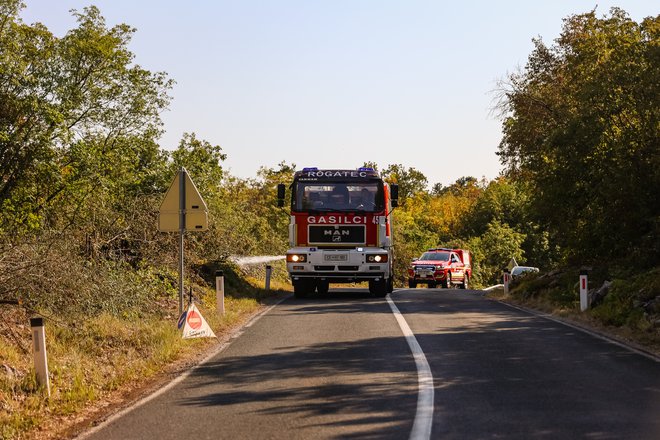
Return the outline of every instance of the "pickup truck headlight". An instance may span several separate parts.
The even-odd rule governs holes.
[[[306,255],[304,254],[287,254],[286,257],[286,261],[288,262],[301,263],[306,261]]]
[[[383,263],[388,261],[388,255],[386,254],[376,254],[374,255],[368,255],[367,258],[367,262],[379,263]]]

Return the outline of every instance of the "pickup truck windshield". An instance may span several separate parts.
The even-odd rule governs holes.
[[[343,212],[381,212],[384,208],[384,200],[382,183],[376,182],[331,182],[298,182],[294,190],[293,211]]]
[[[446,252],[426,252],[421,256],[419,260],[423,260],[430,261],[428,260],[439,261],[448,261],[449,259],[450,253]]]

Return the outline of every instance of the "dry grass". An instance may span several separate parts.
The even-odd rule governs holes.
[[[204,353],[219,343],[216,339],[182,339],[176,327],[178,306],[175,275],[166,269],[157,271],[153,268],[131,268],[121,262],[93,261],[79,257],[73,250],[35,244],[17,249],[4,249],[0,269],[12,266],[13,270],[3,272],[4,285],[0,289],[0,299],[21,298],[22,304],[0,305],[0,439],[40,439],[63,438],[126,401],[134,398],[203,358]],[[273,279],[270,292],[263,291],[264,279],[250,278],[246,281],[241,274],[228,269],[224,317],[216,313],[215,290],[200,277],[193,277],[195,300],[204,317],[221,340],[261,310],[269,300],[290,290],[289,284]],[[45,316],[51,396],[47,398],[37,386],[32,360],[29,318],[35,315]],[[16,263],[24,257],[47,263],[48,271]]]

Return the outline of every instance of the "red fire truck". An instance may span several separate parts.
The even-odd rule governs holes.
[[[385,183],[373,168],[359,168],[355,170],[321,170],[317,168],[306,168],[295,173],[291,187],[289,238],[291,247],[286,254],[287,267],[294,289],[295,296],[299,298],[315,292],[327,294],[330,283],[347,283],[368,281],[371,294],[375,296],[384,296],[393,290],[393,255],[391,210],[398,205],[398,185]],[[286,187],[281,183],[278,187],[278,206],[284,206]]]

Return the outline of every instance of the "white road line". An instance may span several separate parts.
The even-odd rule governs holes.
[[[418,373],[418,393],[417,408],[412,430],[409,439],[412,440],[426,440],[430,439],[433,419],[434,395],[433,376],[429,365],[423,351],[413,333],[396,305],[388,294],[386,298],[391,309],[404,335],[413,355]]]
[[[148,395],[113,414],[93,427],[80,433],[73,438],[76,440],[83,440],[101,430],[111,423],[139,407],[168,391],[191,375],[194,371],[202,367],[217,355],[226,349],[237,338],[244,333],[246,327],[250,327],[258,320],[282,302],[293,295],[289,295],[276,301],[276,302],[254,316],[243,326],[228,335],[228,339],[220,344],[214,349],[203,359],[193,367],[187,370],[165,385]]]

